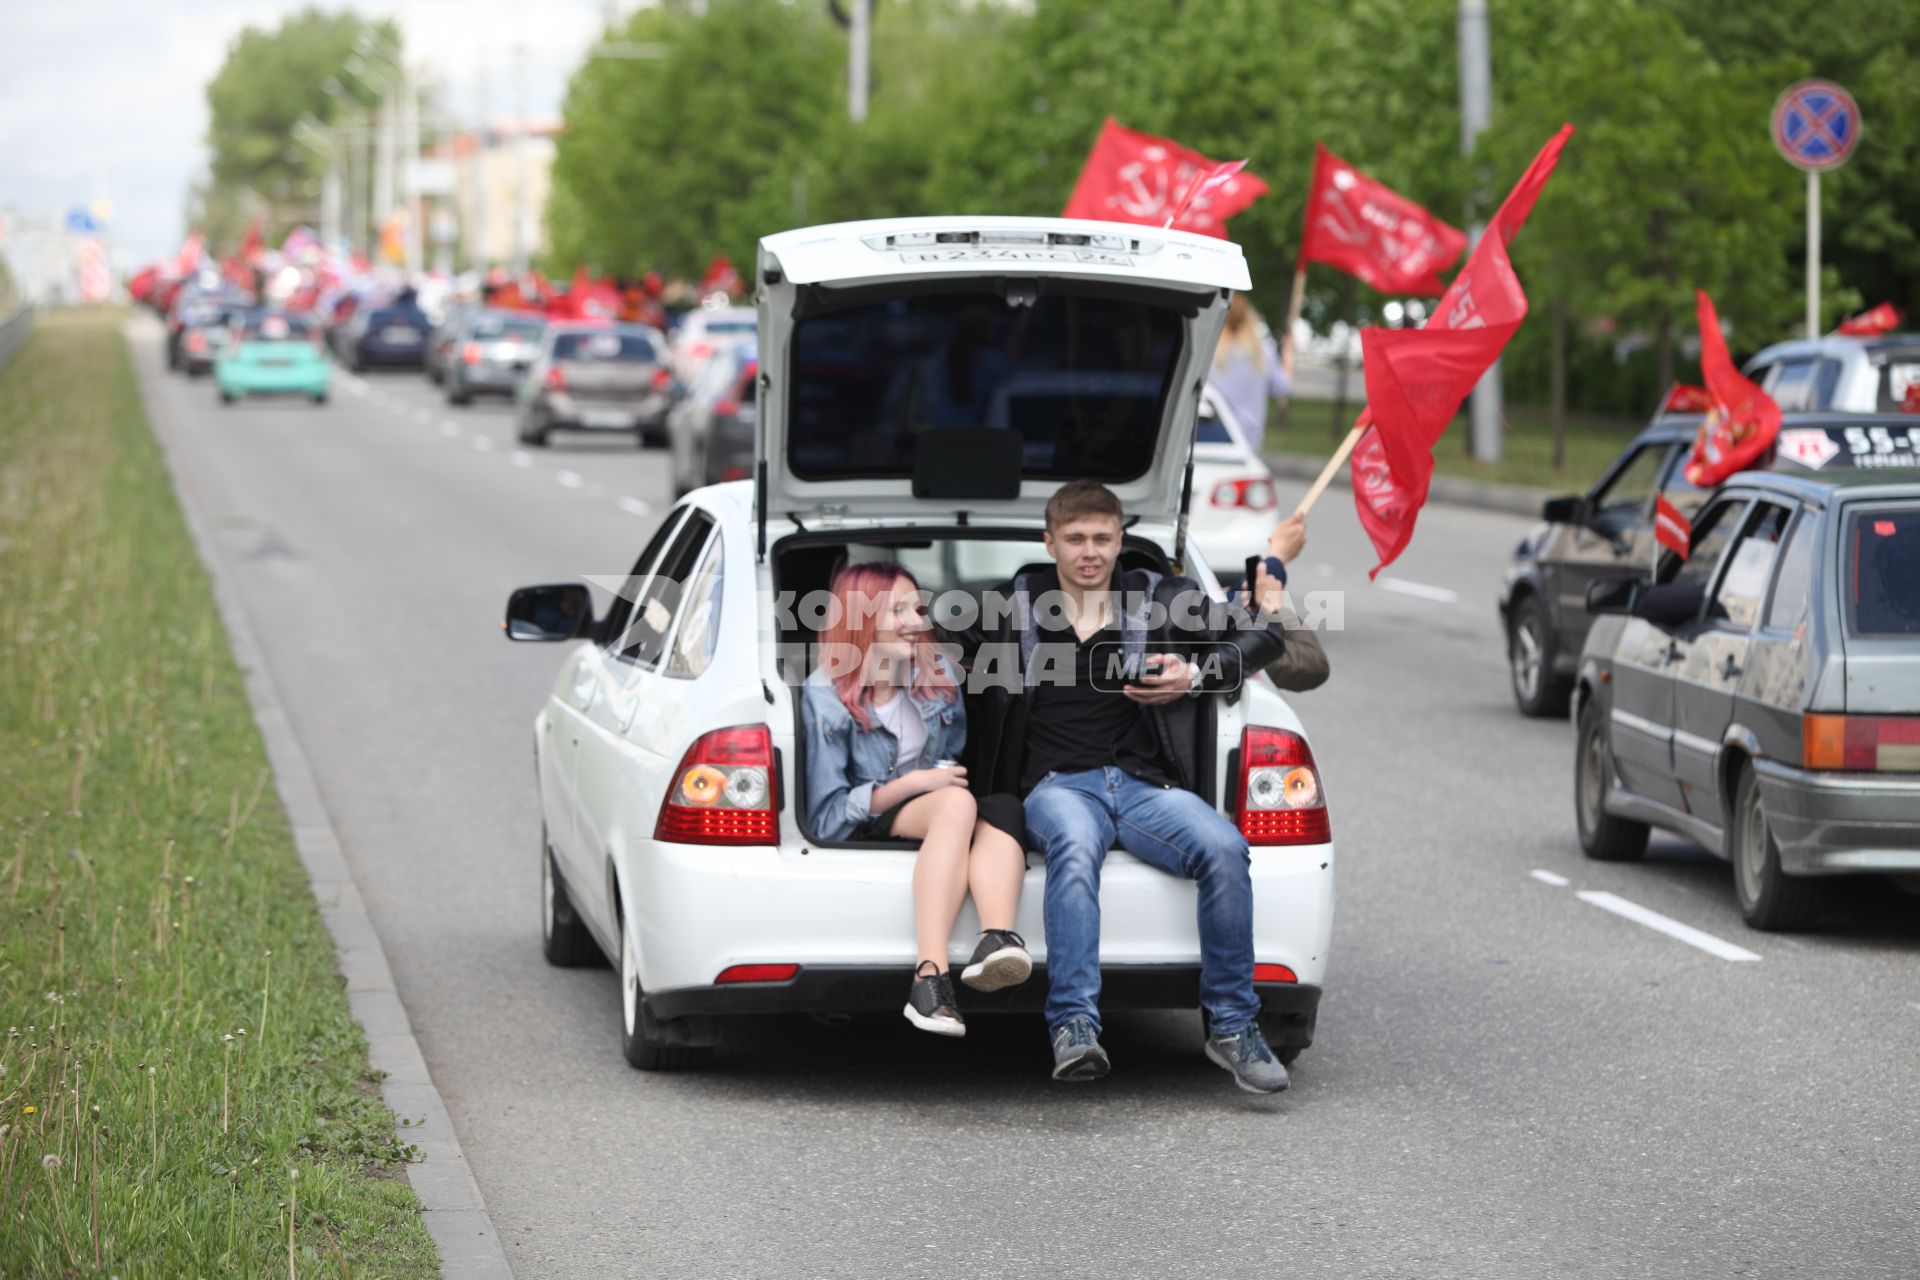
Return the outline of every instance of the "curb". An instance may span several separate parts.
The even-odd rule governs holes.
[[[384,1073],[380,1092],[396,1116],[413,1122],[395,1130],[396,1139],[417,1146],[422,1158],[406,1166],[407,1179],[422,1203],[424,1222],[439,1251],[441,1274],[451,1280],[512,1280],[512,1272],[441,1095],[433,1082],[397,991],[384,950],[353,877],[307,761],[280,700],[231,575],[197,509],[186,499],[191,491],[167,444],[176,427],[148,388],[147,371],[136,365],[137,382],[191,537],[211,581],[215,600],[273,771],[275,785],[322,916],[333,940],[352,1015],[367,1036],[370,1068]],[[121,328],[132,359],[138,319]]]
[[[1428,501],[1442,504],[1537,517],[1544,502],[1559,491],[1532,487],[1435,475],[1431,480]],[[1276,477],[1310,482],[1317,478],[1326,461],[1325,457],[1268,451],[1262,456]],[[1334,478],[1333,486],[1347,488],[1351,485],[1349,468],[1343,467]]]

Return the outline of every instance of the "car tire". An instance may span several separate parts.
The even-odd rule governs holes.
[[[1603,722],[1596,703],[1590,699],[1582,710],[1578,727],[1575,778],[1576,819],[1580,841],[1586,856],[1597,861],[1614,862],[1636,861],[1644,855],[1650,834],[1649,825],[1606,814],[1603,803],[1613,771]]]
[[[471,392],[452,383],[447,383],[446,397],[449,404],[463,407],[471,404],[473,397]]]
[[[555,967],[570,968],[597,966],[605,963],[604,955],[572,904],[570,895],[557,867],[552,849],[543,826],[541,843],[542,877],[542,949],[546,961]]]
[[[619,937],[622,1011],[621,1038],[622,1052],[629,1064],[642,1071],[663,1072],[683,1070],[704,1062],[712,1050],[673,1042],[665,1025],[653,1015],[644,991],[638,980],[637,967],[627,935],[627,926],[623,917],[618,923]]]
[[[1514,612],[1508,628],[1508,657],[1511,686],[1519,709],[1526,716],[1540,718],[1559,717],[1566,715],[1573,681],[1554,671],[1555,652],[1552,623],[1544,602],[1536,595],[1523,596]]]
[[[1755,770],[1750,763],[1743,764],[1735,792],[1728,838],[1738,902],[1746,924],[1762,931],[1799,931],[1813,924],[1824,902],[1826,885],[1818,878],[1789,876],[1782,868],[1778,844],[1771,835]]]
[[[238,396],[233,393],[222,389],[219,394],[219,398],[222,405],[229,406],[233,405],[238,400]]]
[[[543,429],[530,432],[520,432],[517,437],[520,443],[529,446],[543,448],[547,446],[547,434]]]
[[[329,397],[327,393],[323,392],[315,394],[312,398],[313,402],[316,406],[324,406],[328,403]]]

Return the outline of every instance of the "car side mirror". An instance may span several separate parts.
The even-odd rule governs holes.
[[[508,639],[514,641],[554,642],[583,638],[592,634],[594,627],[591,593],[584,584],[566,583],[524,587],[515,590],[510,596],[502,626]]]
[[[1542,509],[1542,519],[1550,523],[1582,525],[1586,522],[1586,501],[1583,496],[1575,495],[1553,497],[1546,501]]]
[[[1586,604],[1588,613],[1594,616],[1613,614],[1624,615],[1633,614],[1645,581],[1641,576],[1625,577],[1599,577],[1590,583],[1587,590]]]

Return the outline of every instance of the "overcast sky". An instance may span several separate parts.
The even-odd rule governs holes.
[[[315,0],[0,0],[0,211],[55,214],[105,195],[112,200],[115,256],[128,266],[174,252],[183,234],[183,210],[189,183],[206,168],[204,87],[221,65],[230,42],[248,25],[272,29],[284,15],[315,5]],[[449,107],[463,124],[478,116],[483,72],[493,115],[513,114],[514,46],[526,44],[529,115],[556,117],[567,79],[606,18],[607,0],[389,0],[352,6],[369,17],[392,16],[402,29],[410,64],[428,67],[446,81]],[[619,0],[621,15],[638,7],[633,0]]]

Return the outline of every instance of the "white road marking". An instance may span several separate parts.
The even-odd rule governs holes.
[[[649,504],[642,500],[628,495],[622,495],[618,500],[618,508],[626,513],[638,516],[643,516],[649,513],[651,509]]]
[[[1556,873],[1540,869],[1530,870],[1530,875],[1537,880],[1554,887],[1566,887],[1571,883],[1567,878]]]
[[[418,422],[423,425],[430,423],[433,419],[433,415],[431,410],[421,406],[414,411],[414,419]]]
[[[526,468],[532,465],[532,456],[525,450],[517,449],[512,451],[510,458],[513,466],[520,468]]]
[[[357,379],[349,379],[346,383],[351,394],[364,398],[369,394],[369,390],[365,382]]]
[[[492,450],[493,442],[490,437],[483,435],[475,435],[471,442],[474,450],[480,452],[487,452]]]
[[[1447,604],[1457,603],[1459,597],[1457,592],[1447,589],[1388,576],[1382,576],[1374,580],[1377,586],[1387,590],[1419,598]]]
[[[1748,962],[1762,960],[1759,955],[1647,908],[1603,891],[1581,891],[1576,895],[1579,899],[1690,945],[1729,962]]]
[[[577,473],[570,470],[562,470],[556,474],[556,481],[564,487],[573,488],[580,488],[584,479]]]
[[[452,420],[443,420],[440,425],[440,433],[447,438],[455,438],[459,436],[461,429],[459,424]]]

